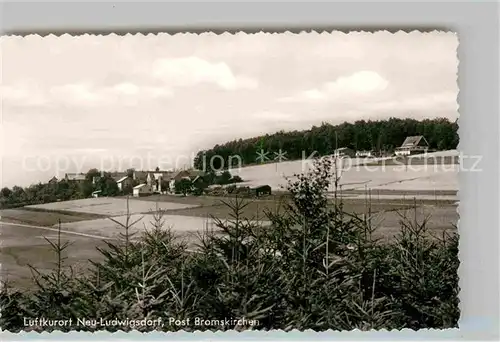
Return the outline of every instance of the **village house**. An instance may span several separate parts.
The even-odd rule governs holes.
[[[94,198],[98,198],[102,192],[102,190],[98,190],[93,192],[92,193],[92,197]]]
[[[169,185],[170,189],[171,192],[175,192],[175,182],[184,179],[188,179],[195,183],[199,178],[204,176],[206,174],[202,171],[198,170],[183,170],[178,172],[171,177]]]
[[[119,190],[122,191],[125,189],[129,189],[133,187],[133,181],[132,177],[126,176],[124,176],[116,181],[117,185]]]
[[[334,156],[337,157],[349,157],[351,158],[355,156],[355,152],[351,148],[345,147],[341,147],[343,148],[339,148],[334,151]]]
[[[406,156],[416,154],[427,153],[429,145],[425,137],[420,135],[421,136],[410,136],[405,139],[403,143],[400,147],[396,148],[395,153],[396,156]]]
[[[65,179],[66,181],[77,182],[79,183],[82,182],[86,180],[86,175],[83,173],[66,173],[65,175]]]
[[[148,196],[153,194],[153,190],[150,185],[146,184],[143,183],[138,185],[133,188],[133,196],[136,197]]]
[[[58,180],[55,176],[51,178],[48,182],[48,184],[57,184],[58,182]]]
[[[148,184],[151,188],[153,192],[157,192],[162,193],[169,190],[167,185],[164,189],[162,183],[169,184],[169,183],[174,175],[174,172],[170,171],[164,171],[156,170],[154,171],[134,171],[132,179],[132,182],[139,182],[142,184]]]

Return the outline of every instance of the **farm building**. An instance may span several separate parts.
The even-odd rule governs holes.
[[[132,188],[133,184],[133,180],[132,178],[128,176],[124,176],[116,181],[118,188],[121,191],[128,188]]]
[[[349,157],[351,158],[355,156],[355,151],[347,147],[342,147],[344,148],[339,148],[334,151],[334,156],[337,157]]]
[[[404,156],[416,154],[427,153],[429,145],[427,141],[424,136],[410,136],[405,139],[403,143],[400,147],[396,148],[395,153],[396,156]]]
[[[153,194],[153,190],[151,186],[147,184],[142,184],[135,186],[133,189],[133,196],[135,197],[148,196]]]
[[[258,186],[250,189],[251,194],[257,197],[259,197],[263,195],[271,195],[271,187],[268,185],[261,185],[263,186]]]

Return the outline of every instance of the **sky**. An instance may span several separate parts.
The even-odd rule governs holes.
[[[348,121],[402,117],[422,118],[446,117],[454,121],[458,116],[457,56],[458,38],[454,33],[382,32],[373,33],[351,32],[284,34],[202,34],[102,36],[0,36],[1,68],[1,182],[3,186],[28,185],[70,172],[85,172],[93,166],[108,171],[134,167],[139,169],[183,167],[199,151],[230,140],[283,130],[307,129],[324,121],[334,124]]]

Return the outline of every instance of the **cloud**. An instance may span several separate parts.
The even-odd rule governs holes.
[[[258,87],[258,81],[243,75],[235,75],[229,66],[225,63],[212,63],[200,58],[192,56],[184,58],[161,58],[153,62],[152,69],[153,78],[154,77],[173,87],[180,86],[191,86],[204,83],[209,83],[214,84],[221,88],[226,90],[245,89],[254,89]]]
[[[431,116],[435,116],[437,111],[448,111],[453,112],[458,110],[457,93],[449,91],[438,93],[426,94],[419,96],[415,96],[404,98],[398,100],[384,101],[372,103],[365,108],[375,112],[385,112],[398,111],[404,114],[411,116],[412,112],[425,112]]]
[[[68,84],[60,86],[49,88],[47,96],[50,97],[52,103],[60,102],[64,104],[73,105],[91,105],[103,102],[107,99],[101,95],[104,95],[98,90],[93,88],[90,84],[82,83],[76,83],[74,84]]]
[[[25,81],[21,82],[17,82],[12,85],[0,85],[0,96],[2,103],[6,105],[13,104],[26,107],[35,106],[42,106],[46,104],[48,100],[44,93],[43,89],[33,82],[29,81]]]
[[[202,84],[211,84],[226,90],[249,89],[255,89],[259,86],[257,81],[245,75],[236,75],[226,63],[212,63],[197,57],[189,57],[185,58],[163,58],[157,59],[137,72],[142,76],[138,83],[127,80],[106,85],[99,84],[82,81],[76,81],[71,83],[46,85],[38,84],[29,80],[19,80],[14,84],[2,85],[0,95],[6,105],[18,107],[57,106],[78,106],[125,105],[134,105],[142,101],[173,97],[175,87],[187,87]]]
[[[77,106],[88,107],[106,105],[132,105],[145,100],[152,100],[171,97],[173,94],[171,90],[165,87],[155,86],[142,86],[127,82],[120,83],[106,87],[98,87],[86,82],[82,82],[43,88],[29,83],[24,84],[6,85],[1,87],[0,97],[5,105],[19,107],[61,106]]]
[[[300,93],[295,96],[282,98],[278,99],[279,102],[299,102],[322,101],[341,99],[345,99],[354,96],[370,96],[384,91],[388,87],[389,82],[377,73],[372,71],[360,71],[348,76],[343,76],[338,78],[332,82],[326,82],[318,88],[309,89]]]

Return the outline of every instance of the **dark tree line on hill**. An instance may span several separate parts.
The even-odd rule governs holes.
[[[198,152],[193,164],[199,169],[206,169],[212,167],[216,169],[225,168],[229,166],[237,166],[237,155],[241,160],[243,165],[256,163],[257,153],[262,150],[268,153],[268,162],[272,161],[280,149],[286,153],[285,158],[289,160],[302,159],[304,154],[307,158],[315,151],[317,156],[332,154],[336,147],[347,147],[357,150],[390,151],[401,145],[407,136],[420,135],[424,136],[433,150],[447,150],[456,148],[459,140],[457,122],[451,122],[445,118],[427,119],[423,120],[391,118],[387,120],[373,121],[359,120],[353,123],[345,122],[339,125],[324,123],[320,126],[314,126],[309,130],[286,132],[282,131],[252,138],[235,140],[219,145],[207,150]]]
[[[92,169],[87,172],[85,181],[81,182],[67,181],[63,179],[55,183],[38,183],[24,188],[19,186],[15,186],[11,189],[5,187],[0,190],[0,208],[11,208],[23,206],[70,200],[87,198],[91,196],[92,192],[98,190],[102,191],[101,195],[108,196],[114,196],[119,194],[119,190],[115,180],[107,173],[102,173],[96,169]],[[94,176],[100,177],[94,184],[92,180]]]

